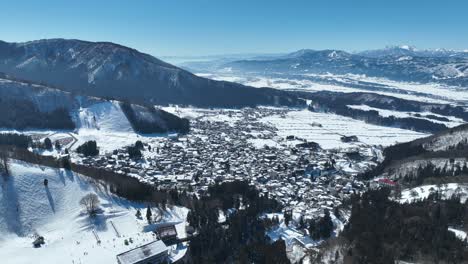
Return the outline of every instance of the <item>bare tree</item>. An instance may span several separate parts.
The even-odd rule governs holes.
[[[99,207],[100,203],[99,199],[97,195],[93,193],[91,193],[86,195],[80,200],[79,204],[86,209],[87,213],[91,216],[93,216],[96,214],[97,210]]]

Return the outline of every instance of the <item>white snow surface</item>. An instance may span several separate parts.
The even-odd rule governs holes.
[[[395,81],[384,78],[370,77],[365,75],[347,74],[342,75],[334,74],[311,74],[295,75],[291,77],[286,74],[283,75],[276,73],[279,77],[252,76],[238,75],[228,72],[219,72],[215,73],[197,73],[198,76],[218,80],[232,81],[255,87],[268,87],[286,90],[309,91],[328,91],[343,92],[347,93],[352,92],[368,92],[397,97],[402,99],[411,100],[434,103],[450,104],[456,102],[468,102],[468,94],[463,88],[434,83],[430,83],[424,84],[420,83]],[[351,86],[360,82],[376,83],[383,86],[379,89],[370,89],[356,88]],[[327,84],[326,81],[337,81],[352,85]],[[311,77],[325,80],[325,82],[314,81],[306,78]]]
[[[106,131],[117,132],[133,132],[133,130],[130,123],[127,119],[120,106],[119,102],[115,101],[111,101],[109,102],[97,103],[85,108],[81,108],[79,111],[79,124],[80,129],[94,129]]]
[[[284,137],[292,135],[312,141],[320,144],[321,147],[326,149],[339,148],[347,148],[362,144],[387,146],[400,142],[405,142],[427,136],[427,134],[402,129],[372,125],[358,120],[329,113],[325,113],[313,112],[306,109],[302,110],[292,110],[286,114],[284,118],[276,115],[263,118],[262,121],[270,124],[276,127],[280,136]],[[340,138],[344,135],[348,136],[355,135],[358,137],[360,142],[350,143],[343,143]],[[323,125],[322,126],[312,125],[314,123]]]
[[[425,199],[433,192],[439,191],[441,194],[443,199],[449,199],[452,195],[456,194],[460,195],[460,199],[463,204],[468,198],[468,184],[449,183],[447,184],[443,184],[439,186],[435,185],[424,185],[416,187],[411,189],[407,189],[403,190],[401,196],[400,203],[410,203],[419,200]]]
[[[440,123],[445,125],[448,127],[453,127],[458,126],[465,123],[462,119],[455,117],[445,116],[437,114],[430,112],[406,112],[393,110],[383,109],[367,106],[369,105],[346,105],[353,109],[357,109],[365,111],[369,111],[371,110],[378,111],[380,116],[384,117],[388,117],[393,116],[397,118],[406,118],[410,117],[424,119],[436,123]],[[423,117],[427,115],[433,115],[438,117],[445,118],[449,119],[449,121],[441,121]],[[420,114],[422,117],[415,117],[416,114]]]
[[[464,241],[467,237],[467,233],[464,231],[453,228],[450,228],[449,226],[448,230],[454,233],[459,239]]]
[[[0,258],[3,263],[14,264],[45,263],[116,263],[116,255],[123,252],[155,240],[154,235],[149,230],[146,220],[135,218],[136,209],[144,210],[145,205],[128,201],[111,194],[104,188],[98,184],[91,182],[89,178],[61,169],[55,169],[33,165],[17,161],[12,161],[11,166],[12,175],[7,178],[0,177],[0,240]],[[174,207],[161,214],[160,222],[172,222],[177,223],[176,227],[181,235],[185,233],[185,220],[188,210],[180,207]],[[92,221],[79,205],[79,200],[88,193],[96,193],[100,199],[102,211]],[[45,237],[45,244],[40,248],[33,248],[32,241],[35,233]],[[186,245],[177,248],[170,249],[172,258],[181,258],[185,254]],[[129,246],[125,245],[124,240],[134,241]],[[44,186],[43,181],[46,177],[48,181],[48,187]],[[96,236],[100,239],[101,243],[97,242]],[[153,207],[153,215],[157,209]]]

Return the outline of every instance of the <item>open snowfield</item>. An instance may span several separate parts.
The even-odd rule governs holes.
[[[17,161],[13,161],[10,168],[13,174],[7,178],[0,177],[0,240],[0,255],[1,263],[15,264],[45,263],[116,263],[115,255],[155,240],[153,233],[149,229],[146,220],[135,218],[136,209],[144,209],[145,205],[118,198],[87,178],[63,169],[55,169],[33,165]],[[177,223],[176,227],[180,235],[185,236],[185,220],[188,210],[180,207],[174,207],[160,213],[159,223],[170,222]],[[88,193],[95,193],[99,196],[102,211],[92,221],[79,205],[79,200]],[[32,244],[35,233],[45,237],[45,244],[40,248],[33,248]],[[173,257],[181,258],[185,253],[186,247],[172,250]],[[49,182],[47,187],[43,186],[43,181],[46,177]],[[128,246],[124,244],[125,239],[134,241]],[[153,216],[159,210],[153,207]]]
[[[261,120],[270,124],[278,129],[278,135],[284,137],[292,135],[312,141],[320,144],[321,147],[326,149],[351,147],[363,144],[388,146],[400,142],[405,142],[429,135],[427,134],[397,128],[393,128],[366,124],[365,122],[329,113],[322,113],[312,112],[305,109],[303,110],[292,110],[288,112],[284,118],[277,115],[265,117]],[[360,142],[350,143],[344,143],[339,139],[344,135],[348,136],[355,135],[358,137]],[[320,123],[321,127],[316,125]]]
[[[240,110],[236,109],[222,109],[218,108],[210,109],[198,108],[188,107],[168,106],[170,107],[162,107],[161,109],[178,116],[183,118],[192,119],[198,119],[207,121],[232,123],[242,118],[242,114]]]
[[[465,123],[462,119],[454,117],[445,116],[437,114],[430,112],[407,112],[392,110],[383,109],[371,107],[367,105],[348,105],[348,107],[365,111],[369,111],[371,110],[378,111],[380,116],[385,117],[393,116],[399,118],[405,118],[412,117],[414,118],[416,114],[423,116],[418,118],[427,120],[436,123],[444,124],[448,127],[453,127],[458,126]],[[423,118],[427,115],[433,115],[437,117],[450,119],[448,121],[441,121],[429,118]]]
[[[420,186],[410,189],[403,190],[400,201],[402,203],[410,203],[421,199],[425,199],[432,193],[438,191],[441,193],[443,199],[447,199],[454,195],[460,195],[460,199],[463,204],[468,198],[468,184],[449,183],[447,184],[443,184],[439,186],[435,185],[426,185]]]
[[[369,92],[396,97],[408,100],[412,100],[425,102],[450,104],[457,103],[468,103],[468,93],[460,88],[433,83],[425,84],[418,83],[398,82],[383,78],[378,78],[352,74],[340,75],[327,74],[323,75],[311,74],[291,75],[276,73],[274,77],[245,75],[226,72],[219,72],[217,73],[199,73],[196,75],[216,80],[231,81],[254,87],[268,87],[286,90],[311,91],[328,91],[343,92],[347,93],[352,92]]]

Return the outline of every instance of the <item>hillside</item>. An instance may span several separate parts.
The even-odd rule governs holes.
[[[302,102],[287,93],[270,89],[256,89],[239,84],[202,78],[136,50],[112,43],[106,42],[90,42],[78,40],[50,39],[19,43],[0,42],[0,71],[16,77],[55,86],[63,90],[79,94],[86,95],[127,100],[140,103],[163,104],[187,104],[199,106],[221,106],[228,107],[266,105],[295,105]]]
[[[115,255],[140,245],[154,240],[153,234],[146,228],[147,224],[146,220],[135,218],[136,209],[144,209],[145,205],[125,200],[110,193],[104,187],[88,178],[66,170],[48,168],[17,161],[13,161],[10,167],[12,174],[8,176],[0,175],[0,208],[2,212],[0,219],[0,258],[10,264],[31,263],[32,257],[39,263],[115,263]],[[79,200],[88,193],[96,193],[101,201],[101,211],[92,222],[79,205]],[[171,222],[182,223],[177,225],[178,230],[182,236],[185,232],[184,222],[187,212],[185,208],[175,207],[161,213],[161,222]],[[45,245],[39,248],[33,248],[32,243],[34,233],[45,237]],[[174,258],[183,256],[186,247],[172,250]],[[131,238],[133,242],[128,246],[123,242]],[[48,187],[43,184],[43,179],[48,179]],[[96,242],[98,237],[102,243]],[[155,207],[152,212],[158,212]]]
[[[449,129],[425,138],[417,139],[413,141],[388,147],[384,150],[385,160],[375,168],[361,175],[362,178],[369,179],[379,176],[383,176],[393,179],[398,180],[402,183],[414,186],[425,184],[434,184],[455,182],[460,183],[464,183],[468,182],[468,169],[467,165],[468,159],[468,126],[466,124]]]
[[[447,104],[431,103],[403,99],[385,95],[371,93],[355,92],[348,93],[324,91],[314,92],[315,93],[303,92],[297,92],[303,98],[311,100],[311,106],[308,108],[313,111],[330,111],[340,115],[351,117],[355,119],[363,120],[368,123],[392,127],[396,127],[423,132],[434,133],[442,131],[465,122],[468,120],[468,112],[461,106],[455,106]]]
[[[16,79],[2,74],[0,78],[0,109],[4,113],[0,118],[0,128],[5,129],[30,130],[34,129],[57,130],[64,130],[68,131],[86,129],[102,130],[112,132],[162,133],[170,131],[179,131],[183,132],[188,130],[188,121],[166,112],[152,107],[145,107],[133,104],[134,112],[139,116],[138,120],[132,119],[128,112],[123,112],[120,101],[112,101],[90,96],[81,96],[37,83]],[[145,129],[135,126],[135,122],[146,122],[150,128]]]

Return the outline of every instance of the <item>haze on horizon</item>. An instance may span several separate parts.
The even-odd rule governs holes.
[[[352,1],[313,1],[301,0],[289,2],[279,1],[246,1],[248,0],[215,2],[207,0],[193,1],[159,1],[141,0],[136,4],[125,0],[109,1],[97,1],[85,0],[75,4],[57,0],[50,1],[48,5],[30,0],[2,4],[0,39],[9,42],[20,42],[48,38],[69,38],[93,41],[108,41],[122,44],[156,56],[204,56],[222,54],[245,54],[284,53],[302,49],[338,49],[348,51],[358,51],[402,44],[414,46],[421,49],[433,49],[442,48],[460,50],[468,50],[468,34],[464,34],[468,20],[466,14],[468,3],[460,0],[434,1],[368,1],[364,0]]]

